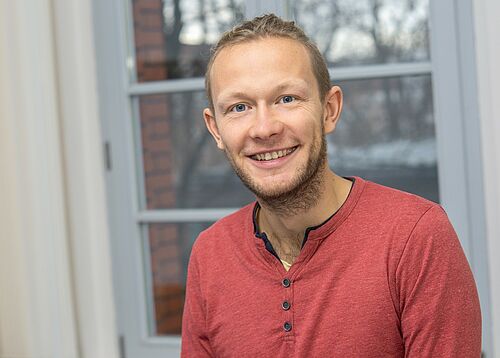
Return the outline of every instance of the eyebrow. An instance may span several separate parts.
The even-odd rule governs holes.
[[[274,91],[280,92],[287,89],[292,88],[300,87],[301,89],[307,87],[307,82],[303,80],[289,80],[282,83],[275,87]]]
[[[238,100],[246,100],[250,99],[248,95],[245,92],[239,91],[235,92],[232,92],[222,98],[222,100],[218,101],[216,106],[221,112],[225,112],[225,107],[233,102],[233,101]]]

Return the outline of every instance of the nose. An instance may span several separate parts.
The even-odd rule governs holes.
[[[254,139],[266,140],[277,136],[283,132],[284,126],[278,114],[273,111],[272,109],[267,106],[259,106],[255,112],[254,118],[249,132],[250,137]]]

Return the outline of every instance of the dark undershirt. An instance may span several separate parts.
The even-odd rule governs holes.
[[[257,214],[260,207],[259,203],[257,201],[254,207],[252,218],[253,216],[253,222],[255,238],[256,237],[263,240],[266,249],[281,262],[281,260],[274,249],[265,232],[261,232],[257,220]],[[308,238],[309,232],[318,228],[319,228],[333,218],[347,200],[347,198],[342,205],[329,217],[325,221],[318,225],[310,227],[306,229],[302,243],[301,248],[303,248]],[[353,188],[355,179],[350,177],[343,177],[346,179],[352,181],[353,184],[348,195],[348,198]]]

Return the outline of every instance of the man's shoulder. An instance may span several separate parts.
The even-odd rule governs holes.
[[[379,211],[393,216],[399,214],[411,215],[412,214],[419,216],[434,207],[439,207],[439,204],[415,194],[407,192],[369,181],[366,181],[365,187],[363,193],[362,200],[362,204],[369,207],[373,206],[381,210]]]
[[[372,182],[366,180],[362,194],[360,197],[355,210],[357,214],[355,217],[366,225],[382,228],[385,230],[392,230],[396,228],[398,233],[403,237],[407,237],[419,222],[422,223],[422,219],[425,218],[425,223],[432,228],[441,227],[450,223],[447,216],[441,205],[417,195]]]
[[[380,238],[378,242],[391,247],[399,263],[403,251],[413,248],[415,257],[418,253],[433,252],[437,258],[446,254],[446,249],[459,251],[460,244],[452,225],[446,213],[440,204],[434,202],[416,195],[367,181],[358,208],[357,223],[362,226],[370,228],[368,236],[373,244],[375,237]]]

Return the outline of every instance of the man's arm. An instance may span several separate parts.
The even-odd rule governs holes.
[[[204,304],[204,299],[200,287],[200,279],[195,245],[193,248],[188,268],[185,305],[183,314],[182,329],[181,357],[213,357],[206,330],[206,316]]]
[[[416,225],[407,243],[397,268],[396,277],[400,298],[401,328],[405,346],[405,357],[480,357],[481,347],[481,315],[477,292],[473,276],[456,234],[443,210],[438,206],[434,206],[425,213]]]

